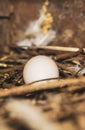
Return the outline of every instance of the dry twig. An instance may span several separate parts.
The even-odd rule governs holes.
[[[62,51],[75,52],[82,50],[79,48],[72,47],[68,47],[56,46],[40,46],[36,48],[42,49],[46,50],[44,49],[51,50]],[[81,49],[85,52],[85,48]]]
[[[82,78],[77,78],[73,79],[75,78],[67,79],[61,79],[49,80],[37,82],[29,85],[24,85],[17,87],[13,87],[9,89],[1,89],[0,92],[0,97],[3,97],[17,95],[22,95],[33,92],[38,91],[52,89],[65,86],[66,85],[76,85],[81,83],[85,83],[85,77],[80,77]]]

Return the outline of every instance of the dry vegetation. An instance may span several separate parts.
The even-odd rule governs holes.
[[[80,51],[76,52],[63,52],[51,50],[37,49],[36,48],[25,50],[15,46],[11,46],[9,47],[10,53],[6,55],[4,51],[3,55],[0,59],[0,87],[1,85],[0,92],[0,107],[1,105],[0,112],[0,119],[2,123],[1,127],[4,129],[8,130],[13,129],[19,130],[22,128],[23,130],[32,129],[47,130],[49,129],[54,130],[58,129],[60,130],[68,128],[70,130],[82,129],[85,128],[84,123],[83,124],[85,117],[84,115],[85,111],[84,107],[85,105],[85,78],[84,76],[85,72],[84,68],[85,64],[85,56],[84,52]],[[39,84],[38,82],[28,85],[24,85],[24,83],[22,73],[25,62],[32,57],[36,55],[39,55],[42,54],[52,57],[55,60],[57,65],[58,65],[60,73],[60,75],[59,79],[54,79],[43,81],[38,81],[42,83],[43,84]],[[79,66],[79,70],[75,69]]]
[[[63,0],[57,1],[59,0],[54,0],[51,2],[51,6],[49,10],[52,11],[55,20],[54,23],[54,27],[57,31],[57,35],[56,38],[51,45],[71,47],[79,47],[82,48],[75,52],[66,51],[60,50],[56,50],[45,48],[39,48],[33,47],[26,50],[16,46],[15,44],[18,40],[22,40],[24,30],[28,24],[28,18],[30,22],[38,16],[38,12],[41,7],[42,2],[39,0],[36,2],[32,0],[29,5],[30,13],[28,7],[28,0],[22,0],[17,2],[13,0],[11,2],[7,0],[1,7],[0,5],[0,130],[85,130],[85,51],[84,47],[85,37],[84,39],[85,33],[85,18],[84,14],[85,10],[85,0]],[[49,80],[41,81],[27,85],[24,83],[22,74],[24,65],[30,58],[37,55],[46,55],[50,57],[55,61],[59,68],[60,75],[59,79],[53,79]],[[6,6],[7,11],[4,10]],[[0,1],[3,3],[3,0]],[[10,5],[10,10],[9,8]],[[22,9],[23,6],[23,11]]]

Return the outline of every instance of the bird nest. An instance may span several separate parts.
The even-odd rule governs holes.
[[[29,48],[26,50],[16,46],[8,46],[9,53],[7,53],[3,52],[0,57],[0,129],[7,130],[57,130],[62,130],[67,129],[72,130],[76,130],[80,129],[81,130],[85,129],[85,127],[84,123],[85,117],[84,112],[85,114],[85,76],[84,78],[85,72],[85,55],[84,51],[80,50],[75,52],[69,52],[49,49],[47,48]],[[45,55],[51,57],[56,63],[59,69],[60,76],[59,79],[53,79],[41,81],[26,85],[25,84],[23,80],[23,75],[22,75],[24,64],[32,57],[37,55]]]

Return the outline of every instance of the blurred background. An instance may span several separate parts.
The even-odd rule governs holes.
[[[54,19],[53,25],[53,29],[55,29],[57,33],[56,32],[56,37],[54,41],[50,44],[52,45],[67,46],[76,47],[80,47],[80,48],[84,47],[85,39],[85,0],[50,0],[49,9],[50,13],[51,12]],[[19,41],[23,39],[23,35],[30,22],[39,18],[40,12],[40,8],[41,10],[43,3],[46,1],[42,0],[4,0],[6,1],[0,0],[0,44],[2,47],[3,49],[3,45],[10,44],[15,44]]]

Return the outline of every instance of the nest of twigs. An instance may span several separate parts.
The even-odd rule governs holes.
[[[84,121],[85,117],[85,76],[84,78],[85,72],[85,56],[84,52],[80,51],[74,52],[63,52],[46,49],[42,49],[30,48],[27,50],[25,50],[19,47],[13,46],[9,46],[8,49],[9,51],[5,53],[4,50],[0,57],[0,129],[3,130],[62,130],[66,129],[73,130],[81,130],[85,129]],[[55,79],[50,82],[49,80],[45,82],[46,81],[40,81],[38,82],[42,82],[42,84],[38,84],[37,82],[33,84],[27,85],[24,83],[22,74],[24,65],[31,57],[35,56],[37,55],[46,55],[53,58],[58,66],[60,75],[59,79]]]

